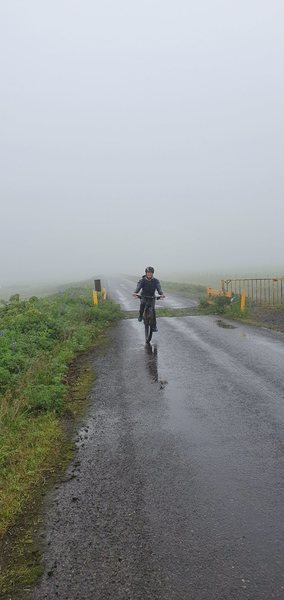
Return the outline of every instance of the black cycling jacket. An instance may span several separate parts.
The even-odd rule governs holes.
[[[134,294],[135,293],[139,293],[140,289],[141,291],[141,296],[153,296],[155,295],[155,291],[157,290],[159,295],[163,295],[163,294],[159,280],[153,277],[151,280],[148,280],[145,275],[138,281]]]

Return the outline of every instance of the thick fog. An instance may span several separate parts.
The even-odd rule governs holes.
[[[16,282],[75,280],[101,273],[120,272],[140,275],[147,264],[153,264],[161,275],[215,271],[229,273],[254,271],[274,274],[284,270],[284,168],[284,81],[283,77],[284,39],[284,0],[174,0],[107,0],[48,0],[10,0],[0,5],[1,92],[0,97],[1,121],[0,149],[1,159],[1,197],[0,286]]]

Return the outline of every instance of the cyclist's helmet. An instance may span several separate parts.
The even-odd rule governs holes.
[[[154,268],[150,266],[149,266],[145,268],[145,273],[149,272],[154,273]]]

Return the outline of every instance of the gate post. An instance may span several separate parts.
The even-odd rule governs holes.
[[[240,304],[240,309],[242,312],[245,308],[246,300],[246,294],[244,288],[241,293]]]

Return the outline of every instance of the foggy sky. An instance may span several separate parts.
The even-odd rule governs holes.
[[[284,265],[284,178],[283,169],[284,147],[284,82],[283,78],[284,38],[284,0],[193,0],[108,0],[104,2],[93,0],[17,0],[0,2],[0,104],[1,124],[0,137],[1,191],[0,285],[16,282],[81,279],[96,273],[120,272],[141,274],[147,264],[153,264],[159,273],[215,270],[270,269],[272,275]]]

